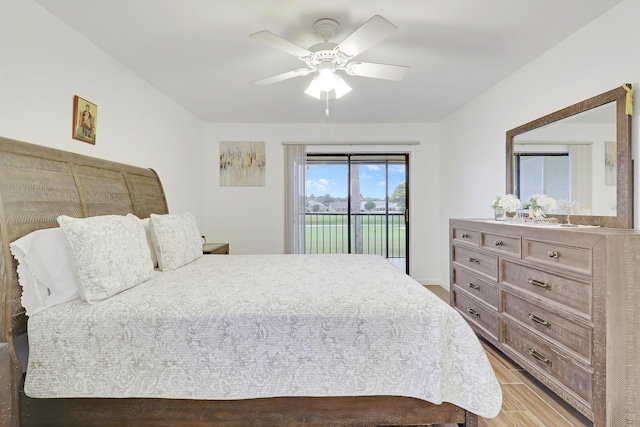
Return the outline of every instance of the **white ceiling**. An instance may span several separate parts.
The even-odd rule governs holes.
[[[616,0],[244,0],[34,0],[144,79],[205,122],[243,123],[376,123],[438,122],[621,1]],[[330,104],[330,117],[324,117],[325,104],[303,93],[312,76],[300,77],[266,86],[252,85],[253,81],[301,67],[303,63],[293,56],[249,38],[249,34],[265,29],[308,48],[321,40],[313,33],[313,23],[320,18],[332,18],[339,22],[341,29],[331,42],[339,42],[375,14],[381,15],[400,28],[394,34],[358,56],[358,60],[411,66],[408,75],[400,82],[350,76],[345,77],[353,92]]]

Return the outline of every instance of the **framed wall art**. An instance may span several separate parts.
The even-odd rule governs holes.
[[[220,186],[265,186],[265,141],[246,142],[228,141],[224,141],[220,143]]]
[[[96,139],[97,115],[97,105],[77,96],[74,96],[73,119],[73,131],[72,138],[95,145]]]

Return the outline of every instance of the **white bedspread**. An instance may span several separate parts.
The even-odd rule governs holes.
[[[447,401],[485,417],[495,416],[501,407],[501,390],[480,343],[464,320],[451,307],[380,257],[367,255],[234,255],[228,256],[205,256],[177,270],[159,273],[151,280],[94,305],[76,300],[31,316],[28,323],[30,354],[25,387],[28,396],[42,398],[75,397],[149,397],[223,400],[281,396],[401,395],[438,403]]]

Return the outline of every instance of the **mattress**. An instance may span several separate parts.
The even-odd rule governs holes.
[[[473,331],[457,312],[439,298],[377,255],[233,255],[225,256],[204,256],[174,271],[157,272],[152,279],[94,305],[78,300],[52,307],[31,317],[28,323],[30,352],[24,392],[33,398],[99,397],[113,398],[140,397],[220,400],[291,396],[354,396],[385,395],[415,397],[435,403],[450,402],[486,418],[495,416],[501,407],[501,390],[484,351]]]

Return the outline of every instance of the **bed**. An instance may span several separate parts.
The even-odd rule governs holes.
[[[0,411],[10,425],[208,425],[234,426],[423,425],[438,423],[478,424],[474,411],[490,417],[498,411],[501,398],[499,387],[481,347],[463,320],[449,316],[453,311],[422,287],[378,257],[272,255],[256,256],[203,256],[175,270],[156,273],[142,283],[92,305],[80,299],[62,304],[33,315],[29,322],[31,353],[25,381],[21,344],[28,329],[17,272],[18,264],[9,251],[10,243],[37,230],[59,227],[57,217],[83,218],[133,214],[142,219],[170,216],[161,182],[154,171],[21,142],[0,138],[0,270],[1,340],[9,348],[10,398],[0,403]],[[167,332],[131,347],[119,343],[110,348],[112,336],[159,334],[155,314],[141,312],[143,307],[165,311],[165,316],[185,328],[182,332]],[[148,381],[149,348],[164,341],[163,377]],[[100,329],[104,335],[102,344],[86,345],[85,361],[93,361],[83,370],[69,360],[80,356],[82,344]],[[281,369],[282,365],[294,365],[300,375],[288,373],[280,380],[265,376]],[[440,358],[425,362],[418,355],[440,345],[444,348]],[[429,322],[431,318],[445,319],[449,323],[419,329],[416,322]],[[400,325],[427,331],[417,338],[406,336]],[[59,345],[67,336],[77,344],[71,351]],[[281,279],[265,275],[268,270],[287,272]],[[289,342],[272,338],[285,328]],[[371,271],[371,277],[354,280],[356,272]],[[201,317],[216,307],[223,317]],[[352,324],[352,329],[337,334],[338,324]],[[341,303],[352,296],[356,301],[352,307]],[[334,278],[351,274],[351,279],[341,283]],[[64,385],[60,378],[83,378]],[[109,365],[105,372],[91,377],[103,365]],[[254,340],[239,342],[239,334]],[[190,351],[207,346],[207,353]],[[147,322],[146,329],[131,326]],[[233,311],[223,304],[232,300]],[[357,344],[347,348],[347,340]],[[206,299],[212,287],[214,296]],[[250,312],[259,318],[245,317]]]

